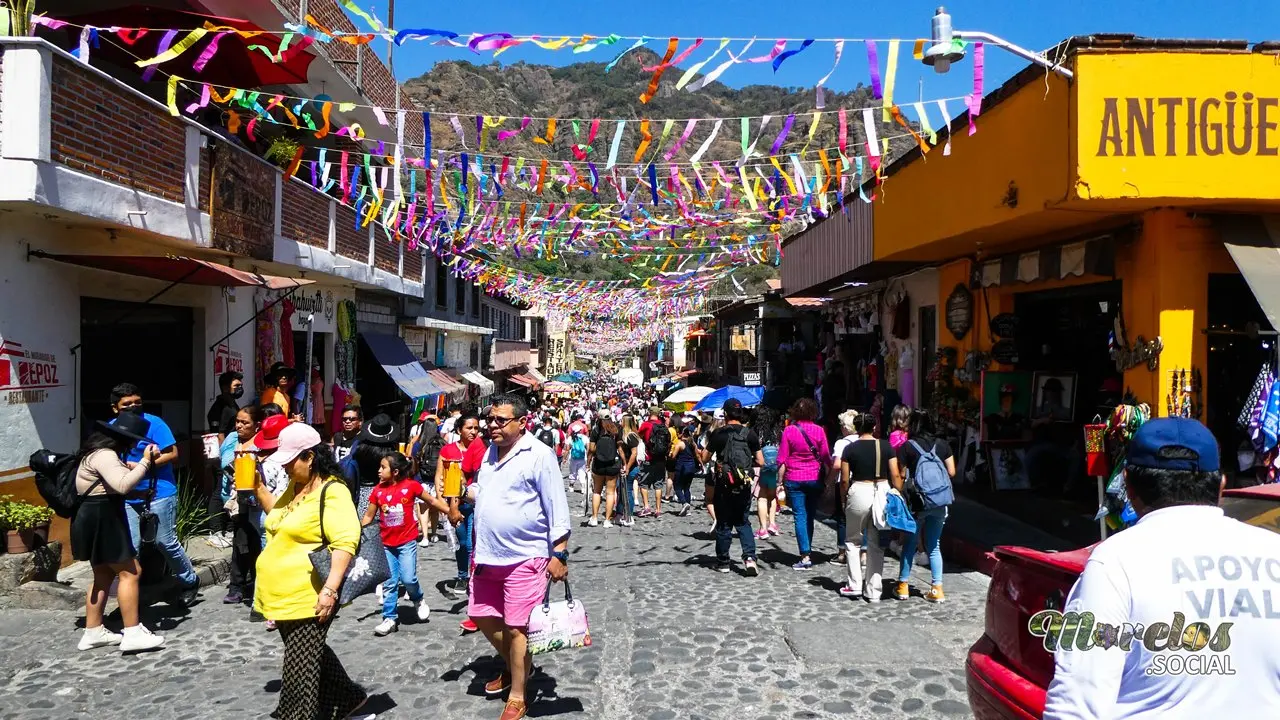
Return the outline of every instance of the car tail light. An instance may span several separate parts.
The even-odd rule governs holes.
[[[1047,687],[1054,672],[1053,655],[1044,649],[1043,638],[1030,635],[1027,624],[1034,614],[1047,609],[1060,610],[1087,557],[1088,549],[1065,553],[1043,553],[1023,548],[1000,548],[996,549],[997,563],[989,586],[985,620],[986,633],[1010,665],[1028,679],[1042,687]]]

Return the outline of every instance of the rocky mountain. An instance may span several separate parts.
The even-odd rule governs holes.
[[[537,118],[515,138],[498,143],[496,126],[487,132],[485,158],[501,155],[526,158],[526,165],[575,159],[571,147],[588,139],[592,117],[602,119],[588,158],[603,169],[618,119],[628,121],[617,163],[631,164],[641,140],[640,121],[649,118],[653,142],[643,162],[653,159],[666,119],[676,119],[664,148],[668,148],[680,137],[689,119],[700,119],[675,161],[686,161],[711,133],[715,117],[726,120],[702,160],[705,167],[717,160],[730,172],[742,154],[740,117],[751,117],[750,138],[758,139],[757,153],[767,156],[788,115],[795,114],[794,124],[781,153],[804,153],[806,170],[818,161],[818,149],[828,149],[830,160],[837,158],[838,136],[837,110],[847,108],[849,152],[860,154],[865,139],[860,108],[878,106],[869,88],[860,85],[851,92],[826,92],[824,113],[811,143],[808,136],[815,105],[815,89],[756,84],[736,89],[715,81],[695,93],[674,88],[685,70],[671,67],[662,77],[656,94],[647,105],[638,101],[654,74],[645,70],[660,63],[659,55],[644,48],[625,55],[607,74],[605,62],[583,62],[560,67],[525,63],[479,65],[463,61],[440,62],[424,75],[406,82],[404,87],[421,107],[432,112],[433,147],[459,151],[463,149],[449,115],[457,114],[471,152],[475,152],[476,115],[505,119],[500,130],[518,130],[523,116],[560,119],[551,145],[534,142],[547,134],[547,121]],[[644,260],[563,254],[554,261],[504,256],[503,262],[537,273],[584,279],[623,279],[654,274],[659,264]],[[878,124],[877,136],[890,138],[890,158],[909,150],[914,144],[899,126]],[[769,267],[754,267],[735,273],[748,293],[762,292],[765,279],[776,274]],[[727,279],[716,289],[730,295],[739,292]],[[773,116],[762,132],[759,117]],[[786,231],[799,230],[800,223],[791,223]],[[567,118],[582,118],[575,127]],[[767,163],[767,158],[755,158],[752,163]]]
[[[639,120],[653,118],[650,130],[656,143],[662,129],[661,119],[678,119],[667,142],[669,147],[683,131],[686,119],[701,118],[677,159],[687,159],[710,133],[714,123],[707,118],[729,118],[702,160],[730,163],[741,157],[739,117],[774,116],[761,134],[758,118],[751,122],[751,139],[761,136],[759,151],[766,155],[789,113],[797,116],[783,152],[797,152],[805,146],[815,102],[815,89],[754,84],[737,90],[715,81],[696,93],[674,88],[684,69],[671,67],[662,77],[655,97],[647,105],[638,102],[653,74],[644,70],[661,62],[656,54],[643,48],[625,56],[608,74],[603,62],[587,62],[558,67],[527,63],[478,65],[463,61],[439,62],[426,74],[405,83],[406,90],[423,108],[433,111],[433,139],[436,147],[461,149],[444,113],[468,115],[462,126],[474,137],[475,114],[508,118],[501,128],[514,131],[523,116],[602,119],[591,159],[606,159],[616,120],[628,120],[618,163],[631,162],[640,139]],[[559,122],[551,149],[533,142],[533,137],[545,135],[546,121],[536,120],[520,136],[498,145],[495,130],[490,132],[489,151],[517,156],[572,159],[573,129],[568,121]],[[824,112],[807,157],[816,161],[818,149],[838,147],[836,109],[853,110],[878,105],[869,88],[860,85],[851,92],[827,92]],[[891,157],[914,146],[900,126],[880,124],[876,130],[880,137],[890,136]],[[865,139],[860,113],[849,113],[849,147],[860,148]],[[589,121],[579,122],[579,142],[584,142],[589,131]]]

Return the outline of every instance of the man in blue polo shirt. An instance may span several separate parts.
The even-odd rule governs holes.
[[[138,386],[128,383],[121,383],[112,389],[111,406],[114,413],[133,412],[140,413],[150,424],[146,443],[140,443],[131,450],[125,459],[131,466],[141,459],[144,446],[153,444],[162,449],[154,464],[154,477],[148,476],[139,483],[126,499],[126,514],[134,547],[141,550],[139,514],[145,507],[151,484],[155,481],[155,493],[149,509],[158,516],[159,523],[155,545],[164,555],[179,584],[179,593],[175,600],[184,605],[195,603],[199,585],[197,576],[176,534],[177,504],[177,485],[172,463],[179,457],[175,438],[170,428],[160,417],[142,411],[143,401]]]

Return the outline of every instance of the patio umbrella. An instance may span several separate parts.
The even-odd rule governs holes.
[[[548,393],[569,393],[573,391],[573,388],[570,384],[554,380],[543,385],[543,390]]]
[[[552,381],[571,385],[579,383],[582,380],[569,373],[563,373],[552,378]]]
[[[696,403],[702,400],[706,396],[714,391],[714,389],[706,386],[693,386],[680,389],[665,398],[663,403],[673,404]]]
[[[714,410],[721,409],[729,399],[738,399],[744,407],[751,407],[759,404],[763,398],[765,388],[761,387],[727,386],[715,390],[702,398],[694,407],[695,411]]]
[[[211,31],[180,55],[157,66],[160,70],[194,81],[239,88],[253,88],[272,85],[305,84],[308,80],[308,67],[315,56],[302,50],[313,42],[299,35],[276,63],[265,51],[249,48],[256,45],[265,48],[274,56],[279,51],[280,35],[266,34],[245,38],[233,31],[215,32]],[[56,18],[71,23],[61,31],[70,34],[78,41],[81,26],[98,27],[101,40],[90,56],[142,73],[146,69],[135,66],[137,61],[158,56],[169,29],[178,31],[165,45],[172,46],[187,36],[190,31],[205,27],[206,23],[245,32],[260,32],[264,29],[249,21],[178,10],[134,5],[122,8]],[[218,48],[199,72],[192,66],[215,41]],[[158,28],[139,32],[111,32],[109,28],[140,28]]]

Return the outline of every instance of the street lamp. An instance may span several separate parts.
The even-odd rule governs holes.
[[[952,63],[960,61],[964,56],[963,43],[957,41],[979,41],[997,46],[1034,63],[1055,72],[1069,80],[1073,78],[1073,72],[1051,61],[1042,54],[1016,45],[991,34],[983,32],[953,30],[950,16],[943,7],[938,7],[932,19],[931,45],[924,51],[922,61],[940,75],[948,72]]]

